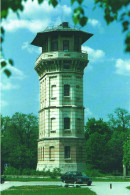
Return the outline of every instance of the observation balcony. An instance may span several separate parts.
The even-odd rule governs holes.
[[[41,60],[61,59],[72,59],[85,60],[83,61],[88,60],[88,56],[87,52],[81,51],[83,52],[79,52],[71,51],[73,52],[69,51],[61,51],[57,50],[59,51],[54,51],[42,53],[37,59],[36,62],[37,65]]]

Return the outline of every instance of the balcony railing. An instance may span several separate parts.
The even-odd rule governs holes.
[[[37,58],[36,63],[36,64],[39,63],[43,58],[43,60],[46,59],[44,60],[49,59],[55,59],[57,58],[68,59],[72,58],[70,59],[78,59],[87,60],[88,58],[88,54],[85,52],[84,51],[80,52],[76,52],[72,51],[73,52],[67,51],[50,51],[52,52],[47,52],[43,53]]]

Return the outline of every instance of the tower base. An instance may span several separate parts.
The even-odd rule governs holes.
[[[77,171],[82,172],[86,170],[86,164],[84,163],[68,163],[54,164],[46,164],[38,163],[37,166],[37,170],[39,171],[43,171],[43,170],[47,171],[48,170],[53,171],[54,168],[58,168],[62,171],[60,172],[63,173],[70,171]]]

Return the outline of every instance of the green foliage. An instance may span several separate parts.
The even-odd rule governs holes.
[[[87,169],[85,172],[86,175],[90,177],[100,177],[105,176],[99,171],[101,170],[95,169]]]
[[[126,132],[129,127],[130,129],[130,114],[128,114],[128,112],[124,109],[120,108],[116,108],[118,109],[115,109],[114,114],[110,114],[108,115],[109,119],[108,125],[112,128],[117,129],[115,128],[120,128],[121,131]]]
[[[61,175],[61,170],[58,168],[54,168],[52,172],[50,172],[50,177],[52,178],[56,178],[56,177]]]
[[[4,72],[8,78],[9,76],[10,78],[11,74],[10,70],[6,68],[5,70],[4,68]]]
[[[130,169],[130,135],[129,133],[128,138],[127,136],[125,143],[124,141],[123,150],[123,155],[124,153],[123,160],[123,164],[126,166]]]
[[[93,133],[98,133],[105,136],[107,140],[108,139],[109,139],[112,133],[112,132],[109,127],[107,123],[103,121],[103,119],[96,120],[95,118],[90,118],[92,119],[88,119],[88,121],[86,125],[85,132],[85,136],[87,140]]]
[[[45,0],[38,0],[38,3],[40,4]]]
[[[1,156],[2,154],[2,171],[4,167],[4,164],[9,164],[7,165],[18,169],[25,169],[29,168],[30,169],[34,169],[36,168],[37,158],[37,148],[38,128],[38,118],[32,114],[28,114],[16,113],[10,118],[11,117],[1,117],[1,126],[2,132],[1,130],[2,138],[1,142],[2,151]]]
[[[102,119],[97,120],[94,118],[88,119],[88,121],[86,125],[85,138],[86,136],[86,151],[87,149],[86,158],[86,162],[92,166],[93,167],[89,169],[99,169],[103,172],[113,172],[115,171],[122,172],[123,161],[124,163],[129,169],[130,155],[130,144],[128,138],[130,133],[129,130],[129,122],[130,116],[126,110],[125,109],[117,108],[114,113],[109,115],[109,120],[106,124]],[[123,153],[123,149],[124,147],[124,151]]]
[[[49,3],[48,1],[49,5],[53,5],[51,6],[56,7],[58,5],[58,1],[56,0],[49,0]]]
[[[126,46],[126,47],[125,51],[128,52],[130,51],[130,33],[128,32],[126,36],[125,42]]]
[[[128,38],[127,37],[129,32],[128,31],[130,23],[129,20],[130,22],[130,12],[128,11],[127,10],[129,4],[129,0],[123,0],[125,1],[119,0],[113,0],[109,1],[103,0],[95,0],[95,6],[96,4],[99,5],[103,10],[104,8],[104,17],[107,23],[108,24],[109,24],[114,21],[116,20],[122,24],[123,30],[125,33],[127,30],[127,33],[125,41],[126,47],[125,51],[128,52],[130,52],[130,45],[126,43]]]
[[[3,174],[6,175],[21,175],[21,171],[20,170],[10,166],[9,167],[5,169]]]
[[[10,189],[6,190],[5,190],[1,193],[4,195],[15,195],[24,194],[22,193],[29,195],[37,195],[35,194],[39,195],[43,194],[48,195],[55,195],[53,194],[60,195],[64,195],[68,194],[70,195],[74,194],[77,195],[81,194],[84,195],[88,194],[86,195],[96,195],[96,193],[92,191],[88,188],[74,188],[76,187],[68,188],[64,188],[60,186],[21,186],[19,187],[11,187]]]
[[[45,177],[43,176],[48,176],[52,178],[56,178],[56,177],[61,175],[61,170],[58,168],[54,168],[51,172],[48,168],[48,170],[39,171],[34,169],[24,168],[26,169],[19,169],[18,167],[18,169],[10,166],[6,168],[3,173],[5,175],[21,175],[36,176],[41,176]]]
[[[7,63],[4,61],[3,62],[2,60],[1,65],[2,68],[6,66]]]
[[[123,174],[117,170],[114,170],[111,174],[114,176],[121,176]]]

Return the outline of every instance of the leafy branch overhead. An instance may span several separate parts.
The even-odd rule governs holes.
[[[104,11],[104,18],[108,25],[112,22],[116,20],[121,23],[123,30],[124,33],[125,31],[125,37],[126,35],[125,42],[126,47],[125,50],[126,52],[130,52],[130,35],[129,30],[130,22],[130,11],[126,10],[128,9],[129,0],[108,0],[110,1],[104,0],[94,0],[94,5],[93,10],[94,10],[98,7],[102,8]],[[70,0],[72,8],[75,7],[73,11],[73,21],[75,25],[78,24],[83,27],[84,26],[87,24],[88,18],[86,14],[87,12],[86,8],[87,4],[87,1],[85,0]],[[19,12],[24,10],[24,7],[22,3],[27,1],[29,0],[2,0],[1,2],[2,6],[1,15],[1,20],[6,19],[9,13],[9,9],[10,9],[15,13],[16,13],[19,18]],[[10,70],[7,67],[7,63],[4,57],[3,51],[1,46],[2,59],[3,59],[1,66],[2,70],[4,67],[4,73],[9,77],[11,74]],[[60,5],[61,0],[48,0],[48,4],[54,6],[52,7],[56,7],[59,3]],[[3,27],[1,27],[1,40],[3,46],[5,31]],[[8,60],[8,64],[13,65],[13,61],[12,60]],[[44,0],[37,0],[39,4],[43,3]],[[33,1],[35,0],[31,0]]]

